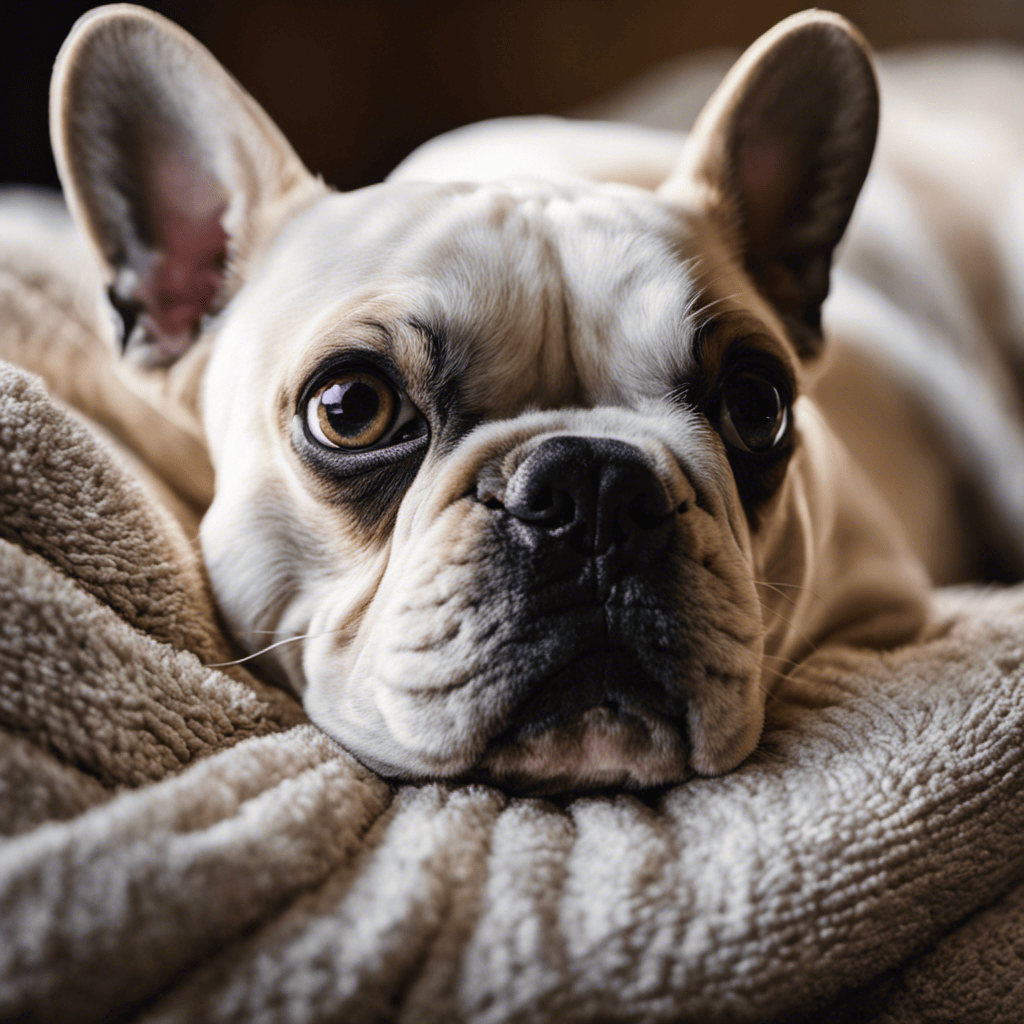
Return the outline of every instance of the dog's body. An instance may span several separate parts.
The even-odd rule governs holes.
[[[111,384],[105,414],[176,490],[203,510],[204,474],[174,455],[205,444],[217,480],[200,528],[203,554],[223,617],[244,649],[283,639],[264,662],[302,694],[311,717],[373,767],[398,777],[482,777],[525,789],[652,785],[732,769],[755,748],[773,680],[822,644],[891,645],[913,639],[925,619],[928,576],[913,548],[943,577],[962,572],[975,557],[974,532],[950,499],[963,482],[955,460],[922,449],[921,424],[904,382],[880,383],[870,345],[846,346],[824,377],[819,318],[832,256],[868,168],[878,116],[873,74],[862,40],[839,18],[819,13],[794,17],[750,48],[687,136],[548,120],[503,122],[437,140],[404,163],[384,185],[340,196],[309,176],[265,116],[196,43],[160,18],[123,6],[86,17],[64,47],[54,81],[54,143],[71,208],[100,255],[129,356],[164,368],[122,369],[130,395],[144,387],[151,420],[121,413]],[[900,508],[910,492],[930,517],[913,519],[911,542],[828,424],[838,423]],[[859,375],[881,413],[873,420],[844,384]],[[860,277],[852,277],[846,328],[856,336]],[[871,448],[880,430],[889,443],[882,461]],[[815,379],[827,416],[810,396]]]

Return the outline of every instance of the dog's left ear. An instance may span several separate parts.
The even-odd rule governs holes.
[[[698,203],[717,223],[759,289],[783,316],[800,356],[813,357],[821,348],[820,307],[828,292],[832,254],[845,229],[869,167],[878,126],[878,90],[868,46],[858,32],[840,16],[822,11],[807,11],[784,20],[754,43],[733,67],[696,121],[678,168],[659,189],[659,195]]]
[[[308,173],[277,127],[203,46],[167,19],[127,3],[89,11],[74,27],[57,58],[51,89],[51,138],[65,196],[79,226],[97,250],[107,278],[108,293],[124,324],[122,342],[143,365],[161,365],[177,359],[193,342],[205,317],[221,308],[240,284],[253,251],[286,211],[322,185]]]

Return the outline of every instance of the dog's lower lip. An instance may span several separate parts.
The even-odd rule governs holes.
[[[604,708],[618,718],[643,726],[644,714],[653,714],[674,722],[681,720],[682,709],[673,707],[674,701],[641,668],[635,654],[626,648],[617,646],[597,648],[581,652],[570,658],[553,674],[537,685],[516,711],[507,726],[496,739],[523,739],[565,726],[588,710]]]
[[[580,716],[589,711],[603,709],[611,713],[614,717],[623,721],[627,720],[646,733],[648,729],[643,719],[628,706],[614,700],[603,700],[596,703],[583,705],[570,714],[562,715],[556,714],[524,724],[519,724],[502,734],[500,738],[518,740],[530,738],[565,725],[567,719]]]

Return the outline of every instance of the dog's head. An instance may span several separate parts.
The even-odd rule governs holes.
[[[80,21],[57,62],[53,103],[55,149],[71,207],[101,256],[128,352],[158,375],[191,366],[217,484],[201,533],[202,549],[224,620],[249,650],[292,637],[265,657],[303,697],[312,718],[368,764],[399,778],[480,776],[527,788],[656,784],[734,768],[756,745],[776,656],[785,658],[889,599],[831,579],[862,572],[832,508],[843,501],[804,382],[821,349],[820,314],[832,257],[870,163],[878,105],[872,65],[861,38],[838,16],[811,12],[786,21],[751,47],[697,121],[677,168],[656,194],[625,186],[516,179],[474,185],[399,181],[340,195],[309,176],[274,125],[202,47],[175,26],[138,8],[116,6]],[[805,601],[808,580],[832,590]]]

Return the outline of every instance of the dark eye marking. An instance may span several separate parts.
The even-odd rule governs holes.
[[[776,340],[748,315],[727,311],[702,317],[693,339],[694,368],[673,390],[675,399],[700,412],[721,436],[743,506],[752,526],[756,526],[759,507],[781,487],[796,442],[792,410],[796,395],[796,380]]]
[[[795,445],[792,408],[795,397],[795,387],[784,364],[771,353],[760,349],[741,346],[727,355],[724,369],[705,406],[706,415],[723,439],[739,495],[752,527],[756,528],[759,508],[781,487]]]

